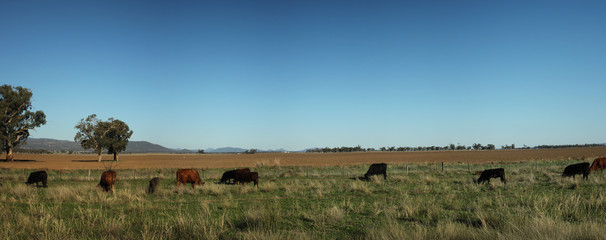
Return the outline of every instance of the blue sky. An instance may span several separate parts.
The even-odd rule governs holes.
[[[396,146],[444,146],[451,143],[469,145],[476,143],[502,145],[577,144],[606,142],[606,112],[604,94],[606,86],[606,4],[602,1],[386,1],[64,1],[60,3],[40,1],[1,1],[0,6],[0,81],[32,89],[34,109],[45,111],[48,123],[31,133],[31,137],[72,140],[76,132],[73,126],[93,112],[103,119],[113,117],[128,123],[134,133],[130,140],[143,140],[175,148],[203,149],[230,146],[247,148],[299,150],[312,147],[362,146],[367,147]]]

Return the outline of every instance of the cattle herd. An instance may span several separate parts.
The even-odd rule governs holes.
[[[253,182],[254,186],[258,187],[258,172],[251,172],[249,168],[244,168],[227,171],[221,177],[219,184],[233,184],[235,185]],[[592,165],[586,162],[574,164],[567,166],[562,173],[562,177],[573,177],[582,173],[584,179],[588,179],[588,175],[593,171],[600,170],[602,173],[606,166],[606,157],[595,159]],[[197,170],[193,169],[180,169],[176,171],[177,186],[177,190],[181,184],[185,185],[189,182],[193,189],[195,185],[204,185]],[[506,183],[504,168],[497,168],[495,169],[488,169],[474,173],[481,176],[475,181],[479,184],[486,182],[489,183],[491,178],[499,178],[504,183]],[[113,186],[116,180],[116,172],[110,169],[106,169],[102,174],[98,186],[102,188],[104,192],[113,192]],[[385,180],[387,176],[387,164],[383,163],[376,163],[371,165],[363,177],[353,178],[361,180],[369,180],[372,175],[382,175]],[[47,175],[46,171],[37,171],[30,174],[25,184],[30,185],[36,184],[36,187],[47,187]],[[151,194],[155,192],[160,180],[157,176],[149,180],[149,187],[147,192]],[[38,185],[42,182],[42,186]]]

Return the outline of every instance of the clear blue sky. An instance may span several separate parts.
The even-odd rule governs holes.
[[[34,109],[45,111],[48,123],[31,133],[31,137],[72,140],[76,132],[73,125],[93,112],[103,119],[113,117],[124,121],[135,131],[130,140],[143,140],[175,148],[203,149],[229,146],[246,148],[299,150],[312,147],[362,146],[367,147],[396,146],[444,146],[451,143],[469,145],[476,143],[502,145],[576,144],[606,142],[606,1],[600,1],[339,1],[245,1],[4,1],[0,2],[0,81],[32,89]]]

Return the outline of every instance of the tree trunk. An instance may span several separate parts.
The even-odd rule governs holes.
[[[100,152],[98,155],[98,162],[101,162],[102,160],[102,155]]]
[[[118,157],[118,153],[114,153],[114,161],[119,161]]]
[[[12,162],[14,161],[14,157],[13,150],[12,146],[9,146],[9,148],[7,152],[6,159],[7,162]]]

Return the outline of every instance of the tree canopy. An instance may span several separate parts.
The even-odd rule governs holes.
[[[117,119],[110,118],[107,122],[103,122],[100,124],[100,128],[104,133],[104,134],[101,140],[102,145],[107,148],[109,153],[114,155],[114,161],[118,161],[118,154],[126,149],[127,144],[129,139],[133,133],[129,128],[127,124]]]
[[[101,144],[101,140],[102,132],[98,132],[98,126],[101,121],[100,119],[96,118],[96,114],[91,114],[85,119],[81,119],[79,123],[74,127],[79,130],[76,134],[74,138],[74,142],[79,142],[83,149],[93,149],[98,155],[98,161],[101,161],[101,155],[103,150],[103,146]]]
[[[33,94],[30,89],[24,88],[20,86],[14,87],[7,84],[0,86],[0,130],[2,133],[0,137],[3,149],[7,154],[6,161],[14,161],[13,149],[17,146],[25,142],[30,135],[29,131],[46,123],[46,116],[43,111],[30,111],[32,108],[31,98]]]
[[[79,131],[74,138],[75,142],[79,142],[84,149],[93,149],[99,156],[99,161],[101,161],[101,154],[105,148],[109,153],[114,155],[114,161],[118,161],[118,154],[127,149],[128,139],[132,136],[133,132],[126,123],[118,119],[110,118],[106,121],[104,121],[97,119],[95,114],[91,114],[86,119],[82,119],[75,127]]]

